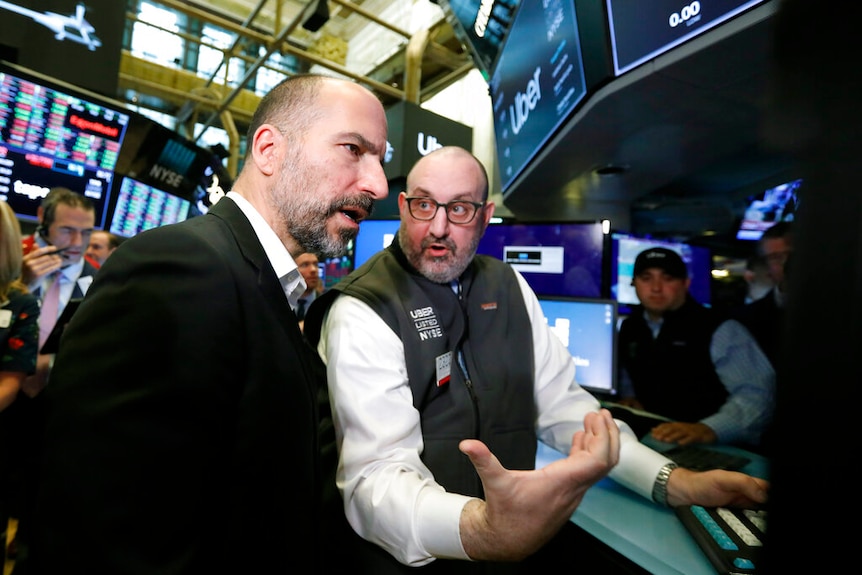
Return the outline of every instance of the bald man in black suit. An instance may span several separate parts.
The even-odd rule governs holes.
[[[389,188],[381,165],[388,135],[384,110],[374,94],[350,81],[305,74],[287,79],[262,100],[249,129],[247,159],[234,187],[205,215],[138,234],[117,249],[101,270],[64,336],[47,391],[49,409],[28,574],[82,573],[139,574],[284,573],[302,562],[324,572],[320,521],[321,491],[328,489],[335,471],[322,465],[319,434],[318,392],[322,383],[319,360],[303,339],[293,309],[305,286],[293,258],[307,251],[333,256],[342,254],[375,201],[386,197]]]

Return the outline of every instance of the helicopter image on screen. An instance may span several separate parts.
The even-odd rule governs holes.
[[[28,17],[53,31],[56,39],[60,41],[69,40],[87,46],[90,51],[94,51],[103,44],[94,33],[95,29],[85,18],[86,7],[81,3],[77,4],[76,10],[74,15],[65,16],[54,12],[40,12],[32,10],[4,1],[0,0],[0,8]]]

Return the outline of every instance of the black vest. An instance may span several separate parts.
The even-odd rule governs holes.
[[[482,497],[481,483],[469,459],[457,449],[461,439],[476,438],[483,441],[508,469],[534,469],[538,436],[535,430],[537,414],[534,398],[534,359],[531,326],[517,279],[509,266],[494,258],[477,255],[459,280],[461,297],[451,285],[431,282],[416,272],[407,261],[396,240],[316,300],[309,308],[304,327],[306,337],[316,346],[324,313],[339,294],[348,294],[368,304],[402,340],[414,405],[420,413],[424,445],[422,460],[434,474],[435,480],[450,492]],[[438,560],[421,569],[423,573],[528,573],[527,565]],[[378,574],[415,573],[417,569],[401,565],[379,547],[360,543],[357,559],[357,571]]]
[[[477,438],[486,443],[505,467],[512,469],[533,469],[535,462],[537,437],[535,433],[536,409],[533,399],[534,373],[531,327],[517,279],[509,266],[494,258],[478,255],[460,278],[461,298],[450,285],[431,282],[411,268],[396,241],[338,283],[311,306],[305,325],[306,336],[316,345],[323,313],[339,293],[349,294],[368,304],[403,341],[414,406],[420,413],[425,449],[421,457],[440,484],[449,491],[475,496],[482,496],[480,482],[471,463],[458,449],[458,443],[464,438]]]
[[[646,410],[683,422],[696,422],[716,412],[726,401],[728,395],[715,370],[709,353],[712,335],[725,318],[713,310],[703,307],[689,296],[682,307],[666,314],[658,337],[654,339],[649,327],[644,319],[642,306],[636,306],[629,317],[621,325],[619,336],[619,351],[622,364],[631,376],[636,396]]]

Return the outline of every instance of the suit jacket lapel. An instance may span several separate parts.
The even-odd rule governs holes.
[[[230,199],[226,201],[220,201],[209,209],[208,215],[213,215],[225,221],[231,229],[238,246],[247,262],[256,270],[258,287],[279,321],[292,336],[301,336],[295,316],[291,310],[279,280],[267,257],[259,240],[248,220],[239,207]]]

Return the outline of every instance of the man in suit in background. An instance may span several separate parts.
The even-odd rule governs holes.
[[[118,235],[106,230],[95,230],[91,235],[89,244],[85,253],[87,260],[97,268],[101,267],[107,259],[120,244],[122,240]]]
[[[689,293],[690,279],[686,264],[675,251],[655,246],[641,252],[635,259],[632,282],[640,303],[621,324],[618,337],[621,403],[661,415],[674,420],[659,424],[650,431],[652,437],[661,441],[683,445],[695,443],[722,443],[760,449],[763,432],[771,421],[774,397],[775,372],[754,338],[740,323],[698,303]]]
[[[22,280],[33,294],[39,298],[42,310],[40,314],[40,348],[52,330],[69,301],[74,298],[81,298],[87,293],[97,269],[85,260],[84,256],[95,225],[95,208],[91,200],[85,196],[68,189],[58,187],[50,190],[41,203],[37,211],[39,222],[35,232],[23,239]],[[37,363],[37,372],[25,380],[22,389],[29,397],[34,397],[46,386],[53,354],[40,354]]]
[[[758,256],[766,262],[768,276],[774,287],[762,297],[739,308],[734,315],[753,335],[764,352],[776,368],[781,347],[780,341],[784,327],[784,319],[788,292],[785,277],[785,268],[793,250],[793,224],[789,222],[779,222],[766,230],[758,241],[757,248]]]
[[[354,82],[315,75],[296,75],[284,81],[263,98],[249,126],[247,160],[232,190],[204,215],[138,234],[112,255],[68,327],[46,395],[48,414],[30,564],[34,574],[112,573],[125,574],[287,573],[299,564],[320,573],[337,554],[324,551],[321,524],[321,494],[333,472],[323,468],[320,452],[318,398],[322,366],[302,337],[293,309],[305,286],[293,258],[306,251],[341,256],[377,200],[385,198],[389,188],[381,165],[388,135],[384,108],[372,93]]]
[[[310,304],[314,301],[321,291],[319,267],[319,259],[315,254],[307,252],[299,255],[296,259],[297,266],[306,284],[306,289],[299,297],[297,309],[297,316],[300,320],[304,320],[305,312]]]

